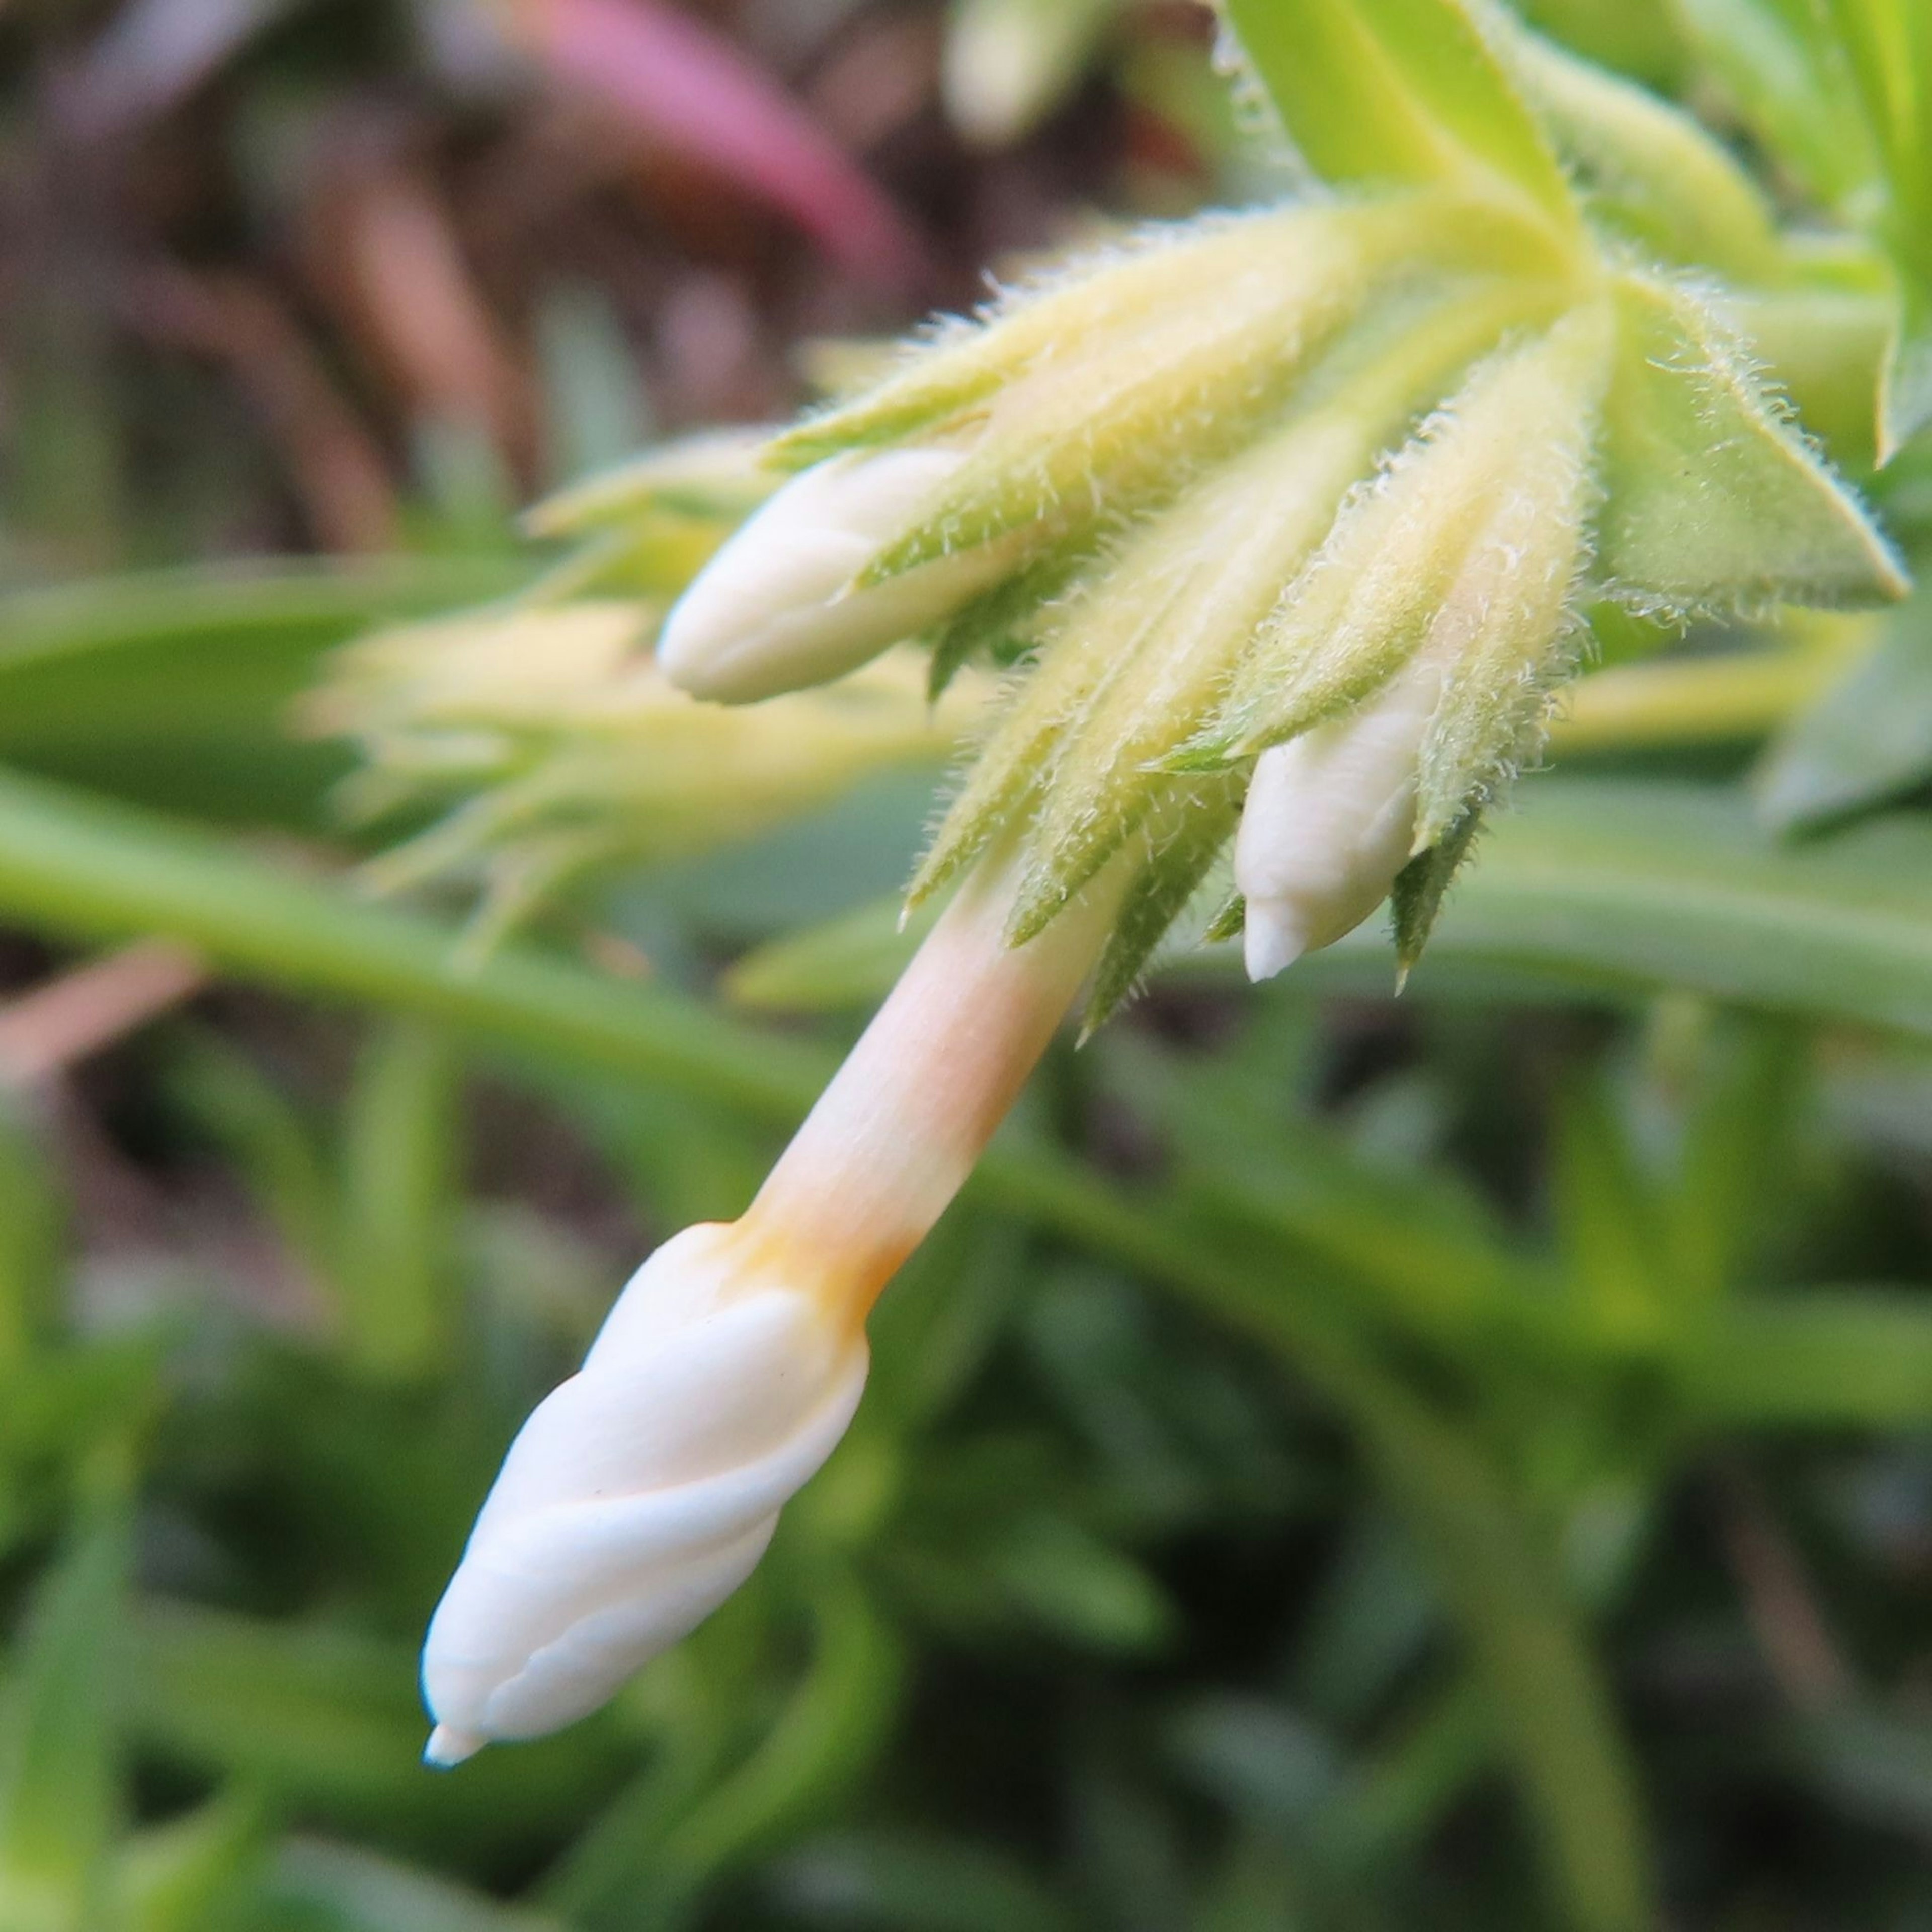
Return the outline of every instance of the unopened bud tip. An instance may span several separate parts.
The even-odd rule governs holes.
[[[476,1734],[440,1724],[434,1726],[422,1755],[425,1764],[438,1769],[451,1769],[474,1756],[482,1749],[487,1740]]]

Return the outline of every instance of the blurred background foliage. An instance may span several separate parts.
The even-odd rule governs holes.
[[[983,265],[1279,182],[1211,71],[1210,17],[1167,1],[20,0],[0,16],[0,1932],[548,1932],[692,1927],[963,1932],[1300,1932],[1300,1928],[1932,1928],[1932,611],[1702,628],[1663,659],[1612,616],[1546,775],[1494,836],[1401,1002],[1374,934],[1250,992],[1216,954],[1178,963],[1124,1022],[1051,1060],[971,1189],[881,1306],[866,1408],[746,1591],[595,1720],[440,1778],[418,1766],[417,1640],[504,1444],[652,1240],[692,1219],[735,1213],[903,955],[886,904],[920,840],[945,730],[818,715],[834,781],[698,810],[650,782],[672,728],[596,638],[452,709],[390,626],[512,596],[556,562],[518,535],[517,506],[661,436],[779,416],[925,309],[974,301]],[[1884,225],[1844,100],[1806,96],[1786,56],[1828,13],[1792,0],[1542,0],[1534,16],[1575,46],[1685,99],[1770,167],[1786,207]],[[668,592],[730,520],[731,445],[603,486],[662,519],[576,586]],[[1932,548],[1932,465],[1922,446],[1867,484],[1908,550]],[[418,896],[372,902],[364,861],[413,832],[388,866]],[[460,922],[482,866],[500,919],[481,935]],[[596,530],[596,489],[538,530]]]

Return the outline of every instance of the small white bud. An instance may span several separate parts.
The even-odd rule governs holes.
[[[668,615],[658,645],[658,662],[672,682],[698,698],[724,703],[748,703],[840,676],[936,621],[1011,568],[1010,551],[998,544],[973,548],[908,570],[880,584],[854,590],[854,580],[966,459],[962,448],[918,446],[832,457],[796,477],[770,499],[715,555]]]
[[[1329,945],[1359,925],[1380,905],[1413,853],[1419,751],[1442,692],[1442,670],[1426,658],[1413,662],[1384,689],[1357,709],[1264,752],[1257,762],[1234,844],[1236,885],[1245,898],[1244,961],[1251,981],[1271,978],[1306,952]]]
[[[868,1358],[862,1330],[830,1317],[818,1298],[778,1277],[776,1251],[735,1225],[704,1224],[686,1229],[652,1255],[621,1294],[580,1370],[539,1405],[514,1442],[428,1631],[422,1664],[424,1696],[436,1724],[425,1756],[434,1764],[458,1763],[490,1741],[542,1735],[596,1708],[644,1663],[690,1631],[744,1581],[770,1540],[781,1507],[822,1464],[847,1428],[865,1382]]]

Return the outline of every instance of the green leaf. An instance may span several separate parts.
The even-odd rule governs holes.
[[[1765,366],[1765,381],[1789,400],[1806,433],[1822,442],[1834,464],[1840,470],[1858,473],[1876,466],[1882,434],[1883,386],[1894,338],[1894,305],[1888,293],[1862,285],[1850,286],[1789,286],[1770,290],[1726,291],[1720,305]]]
[[[200,568],[104,578],[0,599],[0,758],[34,772],[96,786],[118,797],[214,816],[315,826],[324,818],[323,794],[348,766],[339,748],[290,742],[283,728],[286,710],[310,684],[321,652],[374,625],[448,609],[507,591],[526,573],[502,562],[392,560],[350,565],[290,562],[254,568]]]
[[[1190,782],[1177,779],[1172,789],[1180,795],[1166,800],[1148,838],[1150,854],[1124,898],[1094,978],[1082,1022],[1082,1038],[1090,1036],[1136,990],[1148,963],[1205,880],[1236,828],[1247,774],[1243,772]]]
[[[1009,1852],[958,1840],[888,1829],[874,1829],[815,1840],[780,1862],[767,1876],[766,1887],[787,1911],[808,1924],[865,1932],[1073,1932],[1075,1917],[1048,1887]]]
[[[226,1932],[241,1921],[244,1900],[264,1862],[268,1839],[265,1806],[253,1798],[221,1798],[179,1819],[140,1832],[121,1848],[114,1878],[122,1920],[130,1932]]]
[[[1569,1285],[1589,1307],[1598,1325],[1608,1334],[1646,1342],[1669,1331],[1671,1283],[1667,1278],[1658,1202],[1637,1166],[1628,1139],[1600,1080],[1576,1084],[1558,1104],[1553,1150],[1552,1182],[1556,1233]]]
[[[587,1833],[544,1888],[546,1899],[573,1918],[598,1927],[674,1923],[705,1885],[824,1816],[882,1749],[899,1710],[904,1666],[898,1638],[849,1578],[832,1579],[814,1606],[817,1643],[808,1670],[748,1756],[668,1818],[655,1838],[638,1833],[622,1796],[603,1822],[622,1831],[622,1842],[608,1828]]]
[[[1360,1722],[1380,1708],[1400,1675],[1414,1665],[1439,1622],[1439,1608],[1411,1543],[1382,1513],[1357,1516],[1337,1560],[1328,1567],[1309,1613],[1295,1652],[1292,1683],[1298,1704],[1331,1724]]]
[[[1420,1713],[1358,1765],[1338,1799],[1317,1822],[1313,1844],[1322,1861],[1357,1886],[1423,1843],[1474,1781],[1489,1771],[1496,1755],[1495,1730],[1481,1683],[1466,1676],[1427,1702]]]
[[[1498,1733],[1515,1766],[1569,1922],[1583,1932],[1638,1932],[1655,1924],[1648,1850],[1627,1750],[1600,1672],[1562,1594],[1554,1562],[1468,1438],[1384,1385],[1359,1391],[1354,1412],[1388,1486],[1427,1555],[1494,1702]]]
[[[1789,848],[1756,824],[1748,802],[1733,793],[1680,784],[1544,779],[1528,787],[1522,808],[1501,820],[1447,907],[1417,986],[1440,965],[1540,969],[1598,987],[1685,986],[1740,1004],[1826,1016],[1932,1037],[1932,826],[1903,817],[1868,822],[1823,844]],[[1336,962],[1384,956],[1379,940],[1343,940]]]
[[[1281,1280],[1240,1282],[1214,1267],[1224,1246],[1202,1228],[1196,1244],[1207,1253],[1176,1270],[1200,1300],[1270,1349],[1290,1372],[1308,1376],[1350,1420],[1387,1493],[1414,1537],[1492,1702],[1498,1736],[1534,1820],[1567,1922],[1584,1932],[1637,1932],[1654,1924],[1648,1851],[1626,1750],[1600,1672],[1564,1595],[1555,1554],[1511,1489],[1470,1436],[1366,1360],[1347,1336],[1304,1299],[1282,1292]]]
[[[1753,776],[1759,810],[1769,826],[1784,832],[1811,830],[1885,804],[1932,779],[1932,597],[1920,596],[1884,620],[1847,674],[1790,722],[1768,747]]]
[[[1475,170],[1520,194],[1567,230],[1574,212],[1562,172],[1524,104],[1462,0],[1224,0],[1226,14],[1247,58],[1279,112],[1288,137],[1316,174],[1335,184],[1450,181]]]
[[[52,1332],[60,1306],[68,1252],[68,1211],[64,1184],[21,1095],[0,1095],[0,1378],[21,1371]]]
[[[227,1778],[298,1808],[306,1817],[352,1832],[372,1844],[504,1868],[554,1844],[629,1760],[605,1717],[512,1753],[485,1753],[458,1778],[436,1774],[418,1762],[427,1726],[420,1703],[415,1642],[373,1640],[340,1626],[278,1623],[179,1604],[148,1601],[134,1623],[130,1724],[151,1756],[194,1775]]]
[[[1439,840],[1410,860],[1397,875],[1390,892],[1390,918],[1395,947],[1398,986],[1403,984],[1426,947],[1453,882],[1469,856],[1485,820],[1483,811],[1474,807],[1463,812]]]
[[[1750,127],[1774,155],[1827,202],[1841,206],[1875,180],[1880,170],[1880,152],[1842,46],[1830,32],[1826,10],[1805,0],[1677,0],[1677,11],[1700,59],[1723,85]]]
[[[1714,1430],[1742,1428],[1887,1430],[1923,1427],[1932,1417],[1932,1298],[1904,1291],[1850,1287],[1783,1292],[1728,1303],[1682,1331],[1670,1352],[1670,1366],[1679,1398],[1695,1425]]]
[[[212,1033],[194,1037],[172,1072],[171,1093],[196,1127],[212,1137],[248,1186],[256,1210],[264,1214],[295,1257],[325,1281],[334,1263],[334,1197],[318,1138],[300,1107],[245,1054],[220,1036]]]
[[[118,1748],[122,1634],[128,1564],[128,1526],[118,1510],[110,1504],[82,1527],[38,1592],[9,1691],[0,1736],[0,1924],[8,1932],[103,1932],[110,1923],[110,1852],[119,1826],[122,1806]]]
[[[449,1358],[454,1344],[452,1239],[460,1155],[459,1067],[446,1037],[418,1026],[405,1024],[381,1030],[367,1044],[347,1104],[343,1154],[344,1222],[332,1274],[351,1358],[366,1371],[385,1377],[428,1377]]]
[[[1806,1120],[1810,1060],[1808,1040],[1796,1025],[1742,1015],[1708,1014],[1697,1075],[1698,1090],[1689,1110],[1667,1226],[1670,1271],[1683,1296],[1708,1300],[1738,1284],[1750,1267],[1774,1244],[1797,1189],[1796,1143]]]
[[[722,978],[722,991],[730,1004],[754,1012],[814,1013],[842,1011],[871,1004],[895,980],[938,916],[944,902],[930,898],[907,914],[899,894],[892,893],[756,946],[736,961]]]
[[[1142,1114],[1174,1133],[1190,1193],[1226,1222],[1264,1238],[1268,1250],[1318,1276],[1340,1274],[1355,1292],[1352,1305],[1386,1310],[1405,1332],[1485,1342],[1529,1299],[1534,1272],[1512,1252],[1475,1198],[1440,1177],[1388,1172],[1364,1161],[1324,1129],[1286,1113],[1279,1079],[1268,1062],[1189,1063],[1117,1046],[1109,1061],[1126,1075],[1126,1090]]]
[[[802,1042],[787,1042],[737,1027],[667,988],[618,982],[531,950],[507,946],[472,970],[458,964],[458,936],[430,920],[357,900],[340,886],[305,878],[200,830],[45,783],[0,772],[0,914],[50,932],[94,936],[166,932],[199,948],[222,969],[305,993],[414,1016],[548,1060],[554,1058],[608,1074],[656,1081],[741,1108],[752,1118],[788,1122],[802,1114],[830,1071],[828,1057]]]
[[[315,1926],[317,1932],[566,1932],[562,1922],[544,1913],[511,1907],[434,1873],[417,1869],[350,1846],[300,1838],[284,1846],[277,1855],[272,1874],[264,1886],[263,1928]]]
[[[1120,1655],[1142,1655],[1160,1651],[1174,1636],[1178,1618],[1165,1593],[1145,1570],[1132,1558],[1074,1522],[1036,1510],[1018,1519],[987,1556],[991,1571],[1005,1592],[1039,1625],[1083,1648]]]
[[[1638,86],[1612,76],[1520,29],[1498,8],[1494,15],[1497,41],[1518,86],[1582,190],[1592,216],[1666,261],[1748,281],[1782,280],[1786,271],[1770,205],[1750,177],[1691,117]]]
[[[1836,1809],[1862,1822],[1908,1833],[1920,1840],[1932,1825],[1932,1730],[1918,1714],[1902,1714],[1850,1702],[1843,1707],[1807,1714],[1790,1727],[1788,1740],[1798,1766]]]
[[[1677,609],[1729,608],[1784,601],[1832,605],[1880,601],[1903,595],[1908,583],[1899,560],[1851,495],[1778,413],[1715,313],[1684,286],[1628,273],[1616,284],[1622,340],[1606,412],[1603,506],[1598,520],[1597,569],[1616,594],[1629,601]]]

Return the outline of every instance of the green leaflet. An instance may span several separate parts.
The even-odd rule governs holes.
[[[1686,286],[1634,272],[1618,275],[1613,286],[1621,335],[1606,412],[1602,478],[1606,499],[1597,526],[1597,570],[1614,594],[1634,604],[1684,610],[1748,607],[1783,600],[1831,606],[1883,600],[1903,595],[1907,582],[1901,563],[1855,500],[1779,413],[1714,310]]]
[[[1316,174],[1336,184],[1445,182],[1474,173],[1527,200],[1564,232],[1575,226],[1575,208],[1560,168],[1504,69],[1462,0],[1226,0],[1226,16],[1294,146]]]
[[[1688,1403],[1709,1426],[1798,1427],[1833,1430],[1920,1426],[1932,1406],[1932,1318],[1921,1296],[1873,1287],[1784,1292],[1722,1304],[1672,1338],[1672,1367]]]
[[[1089,559],[1084,554],[1071,548],[1056,553],[1007,578],[964,606],[940,629],[932,646],[928,694],[936,702],[966,664],[982,656],[999,666],[1009,666],[1036,646],[1043,608],[1076,578]]]

